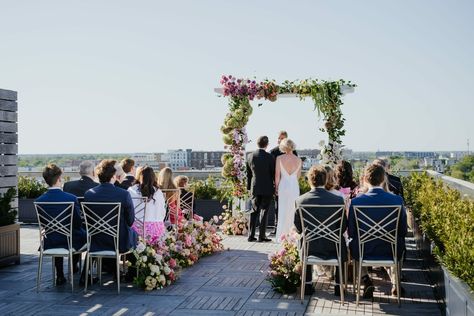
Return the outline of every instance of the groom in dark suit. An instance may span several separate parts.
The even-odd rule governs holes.
[[[252,211],[250,221],[250,235],[248,239],[249,242],[253,242],[257,240],[255,237],[255,232],[258,218],[260,221],[258,242],[268,242],[272,240],[266,237],[266,230],[268,211],[271,202],[275,191],[274,183],[275,165],[275,160],[272,155],[266,152],[269,141],[267,136],[262,136],[258,138],[257,143],[259,149],[253,152],[248,156],[247,163],[247,187],[251,194],[252,204]]]

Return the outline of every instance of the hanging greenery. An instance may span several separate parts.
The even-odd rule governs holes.
[[[223,95],[229,97],[229,111],[221,128],[223,135],[223,140],[229,152],[223,155],[222,159],[223,167],[222,174],[233,187],[233,195],[240,198],[246,195],[245,147],[248,142],[245,127],[252,112],[251,100],[258,99],[263,99],[275,102],[279,94],[297,94],[302,101],[309,96],[313,100],[314,108],[324,121],[324,126],[319,129],[328,134],[328,144],[320,143],[321,149],[321,159],[323,163],[334,164],[341,159],[342,142],[341,137],[345,135],[344,120],[341,109],[343,103],[341,90],[343,86],[355,87],[356,85],[343,80],[329,81],[310,79],[291,81],[286,81],[280,84],[268,79],[261,82],[248,79],[241,79],[223,75],[220,82],[223,87]]]

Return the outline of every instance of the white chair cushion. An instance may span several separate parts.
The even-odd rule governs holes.
[[[43,253],[45,255],[56,255],[60,256],[62,255],[64,256],[69,255],[69,250],[64,248],[52,248],[50,249],[44,250]],[[76,249],[72,248],[72,252],[75,252],[75,250]]]
[[[395,262],[392,260],[362,260],[362,264],[365,266],[384,266],[395,265]]]
[[[116,252],[114,251],[97,251],[95,252],[90,252],[89,254],[92,256],[116,256]]]
[[[338,260],[336,259],[331,259],[327,260],[314,256],[308,256],[307,261],[308,264],[317,264],[334,265],[338,265]]]

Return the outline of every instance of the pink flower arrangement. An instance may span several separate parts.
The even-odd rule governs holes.
[[[243,235],[247,234],[248,228],[248,221],[243,212],[239,211],[235,216],[232,214],[232,210],[229,209],[225,206],[223,206],[223,213],[217,219],[222,220],[222,224],[219,226],[223,234],[230,235]]]
[[[181,219],[173,230],[164,232],[161,236],[150,237],[145,241],[141,239],[136,247],[133,251],[136,261],[135,265],[138,270],[138,276],[134,279],[134,283],[140,287],[146,290],[160,289],[171,284],[176,280],[181,269],[192,265],[198,261],[199,257],[212,254],[223,249],[220,236],[217,233],[217,227],[213,222],[191,221]]]
[[[270,264],[267,278],[275,291],[282,293],[292,293],[296,291],[296,288],[300,283],[301,270],[302,268],[297,247],[299,236],[293,233],[294,234],[284,235],[281,239],[283,248],[269,255]]]

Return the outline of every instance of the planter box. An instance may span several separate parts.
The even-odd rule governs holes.
[[[0,227],[0,266],[12,264],[20,264],[20,225],[18,224],[9,225]]]
[[[202,216],[204,220],[209,220],[215,215],[220,215],[223,211],[222,207],[228,203],[224,202],[220,202],[219,200],[200,200],[198,199],[194,201],[194,205],[195,213],[200,216]]]
[[[34,203],[35,199],[19,199],[18,220],[19,222],[26,223],[37,223],[37,218],[36,211],[34,205]]]
[[[215,215],[220,215],[223,211],[222,206],[226,205],[226,202],[221,202],[218,200],[195,200],[195,213],[201,216],[206,220],[210,219]],[[274,227],[274,213],[275,215],[274,207],[275,205],[273,200],[268,211],[268,216],[267,227]],[[247,205],[248,208],[252,206]]]
[[[458,316],[470,316],[474,315],[474,294],[470,293],[470,288],[461,280],[454,276],[444,267],[442,267],[443,272],[445,281],[446,297],[445,304],[446,302],[446,315]]]

